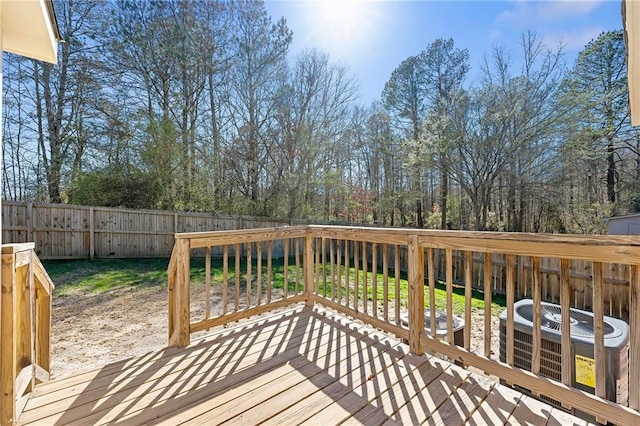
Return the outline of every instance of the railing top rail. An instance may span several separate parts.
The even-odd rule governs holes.
[[[176,240],[186,239],[190,240],[190,248],[196,248],[227,244],[238,244],[281,239],[286,238],[298,238],[305,237],[307,232],[307,226],[287,226],[283,227],[262,228],[205,232],[179,233],[175,235]]]
[[[33,258],[34,273],[36,277],[38,282],[41,284],[43,289],[50,295],[52,294],[55,287],[53,282],[47,272],[44,266],[38,257],[34,255]]]
[[[176,239],[189,239],[191,248],[203,247],[226,244],[237,244],[309,236],[322,238],[347,239],[366,242],[407,245],[409,236],[417,236],[419,245],[423,247],[531,256],[550,257],[636,265],[640,264],[640,237],[634,236],[588,235],[567,235],[470,231],[448,231],[401,228],[387,228],[322,225],[300,225],[302,226],[185,233],[176,234]]]
[[[35,243],[30,242],[28,243],[24,243],[2,244],[2,254],[11,254],[35,249]]]
[[[332,232],[340,231],[364,233],[376,233],[381,232],[399,235],[417,235],[424,238],[432,237],[445,238],[451,238],[480,239],[484,240],[488,239],[510,241],[535,242],[548,242],[569,243],[583,245],[624,245],[640,247],[640,236],[602,235],[582,235],[504,232],[482,231],[461,231],[435,230],[404,228],[394,228],[354,226],[322,225],[308,225],[307,228],[315,232],[327,231]]]

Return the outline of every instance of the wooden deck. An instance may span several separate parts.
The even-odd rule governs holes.
[[[320,308],[298,308],[217,331],[195,341],[186,349],[170,348],[143,356],[111,364],[87,373],[51,382],[37,387],[19,420],[19,424],[102,424],[106,423],[139,424],[329,424],[445,424],[449,426],[461,424],[585,424],[585,422],[501,385],[484,376],[473,373],[435,357],[410,355],[407,346],[369,327]]]

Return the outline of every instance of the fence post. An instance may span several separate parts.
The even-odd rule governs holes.
[[[307,306],[312,306],[313,304],[312,295],[313,297],[314,281],[314,261],[313,238],[308,231],[305,237],[304,254],[303,260],[304,264],[304,281],[305,291],[307,299]]]
[[[34,235],[33,231],[34,227],[33,220],[33,204],[34,203],[31,202],[27,203],[27,215],[26,219],[27,231],[26,242],[34,241]]]
[[[90,260],[94,260],[95,254],[95,211],[94,207],[90,207],[89,228],[89,238],[90,242],[89,246],[89,252],[90,250],[89,256]]]
[[[420,341],[420,337],[424,330],[424,250],[418,245],[418,235],[410,235],[408,242],[408,268],[409,290],[408,298],[409,308],[409,344],[411,352],[418,355],[422,355],[424,351]]]

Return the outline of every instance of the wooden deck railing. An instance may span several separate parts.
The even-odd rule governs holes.
[[[2,361],[0,369],[0,424],[9,425],[15,422],[26,404],[29,394],[36,384],[49,380],[52,293],[54,286],[34,251],[34,243],[2,245],[2,288],[0,308],[0,357]]]
[[[455,361],[478,368],[507,382],[559,402],[566,408],[574,408],[615,424],[640,424],[640,238],[631,237],[593,236],[571,236],[315,226],[202,233],[178,234],[169,267],[169,345],[188,345],[192,333],[296,302],[321,303],[407,340],[412,352],[420,354],[426,351],[444,355]],[[571,289],[569,261],[578,260],[592,262],[595,385],[592,393],[572,387],[572,347],[569,315],[561,316],[561,376],[557,381],[541,374],[542,333],[541,328],[541,259],[557,259],[560,263],[560,302],[563,312],[568,312],[576,296]],[[629,307],[628,402],[619,404],[606,399],[606,362],[604,339],[603,267],[608,264],[625,265],[629,273]],[[514,366],[514,309],[516,289],[516,262],[525,259],[531,264],[533,319],[530,371]],[[506,362],[500,362],[491,350],[499,336],[492,322],[492,255],[503,255],[506,260]],[[458,310],[464,321],[464,340],[456,345],[454,339],[453,272],[454,258],[464,258],[464,308]],[[472,268],[479,255],[484,259],[484,293],[481,308],[472,316]],[[191,251],[204,249],[206,277],[191,277]],[[446,340],[438,340],[436,327],[425,330],[425,308],[432,324],[436,324],[437,311],[446,312]],[[435,282],[435,262],[437,257],[444,258],[445,283]],[[275,244],[284,245],[285,259],[273,259],[271,247]],[[212,277],[212,261],[221,262],[221,277]],[[436,287],[445,288],[444,300],[436,300]],[[212,252],[223,253],[222,259],[212,259]],[[191,286],[192,278],[205,284]],[[472,345],[472,333],[481,341]],[[279,266],[277,277],[273,265],[277,262]]]

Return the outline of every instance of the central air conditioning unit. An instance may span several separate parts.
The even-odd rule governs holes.
[[[621,320],[604,316],[604,331],[606,378],[606,399],[625,406],[628,406],[628,367],[629,327],[627,323]],[[595,394],[594,329],[594,318],[593,313],[571,308],[570,313],[570,333],[572,366],[571,371],[571,386]],[[540,375],[561,382],[561,325],[562,311],[559,305],[542,302],[541,321],[541,332]],[[514,366],[531,372],[532,356],[533,302],[530,298],[516,302],[514,308]],[[500,360],[506,363],[506,324],[507,314],[506,310],[500,315]],[[565,410],[559,402],[545,396],[539,398],[558,408],[590,421],[595,421],[595,418],[577,410]],[[532,395],[530,391],[519,386],[513,386],[525,394]]]

